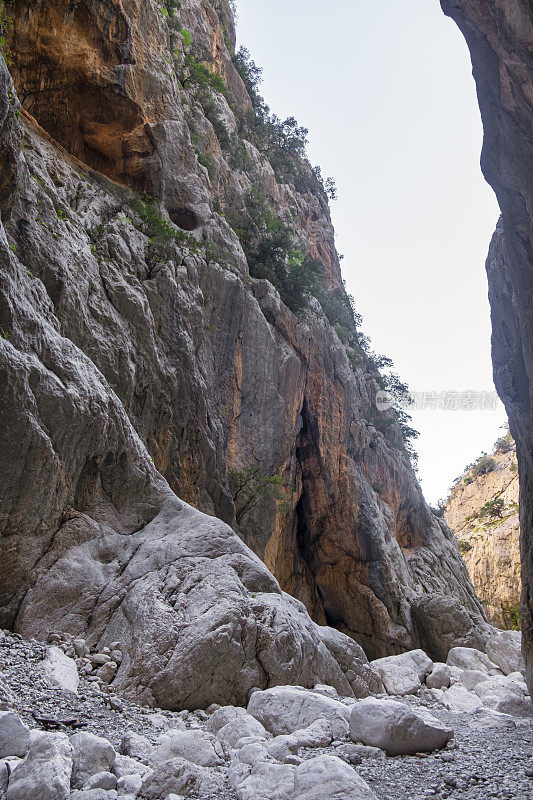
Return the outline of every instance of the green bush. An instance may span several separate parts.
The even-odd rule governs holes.
[[[495,459],[485,454],[480,456],[471,468],[470,472],[473,478],[483,475],[487,474],[494,470],[496,466]]]
[[[198,161],[201,165],[207,169],[209,176],[210,180],[212,181],[216,174],[217,167],[215,162],[213,158],[208,154],[201,152],[197,154]]]
[[[191,53],[187,53],[184,59],[182,73],[180,77],[181,82],[184,87],[191,85],[195,87],[198,94],[207,93],[211,90],[219,92],[226,96],[227,94],[227,88],[222,77],[217,73],[210,70],[204,63],[200,61]]]
[[[494,452],[500,454],[504,454],[510,452],[514,450],[514,440],[510,432],[509,432],[498,439],[495,443],[494,448]]]
[[[458,543],[460,551],[463,556],[467,553],[473,549],[473,546],[469,541],[465,540],[458,540]]]
[[[505,504],[503,498],[496,498],[484,504],[478,512],[478,519],[495,519],[502,518]]]
[[[279,474],[265,475],[258,466],[229,471],[229,486],[235,507],[236,520],[238,525],[242,523],[244,518],[248,515],[259,505],[264,501],[282,501],[284,496],[282,491],[283,483],[282,478]]]

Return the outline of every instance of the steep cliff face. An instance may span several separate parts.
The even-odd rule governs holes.
[[[482,158],[483,173],[496,192],[502,213],[501,219],[491,245],[487,266],[493,329],[492,343],[495,384],[508,413],[511,431],[516,442],[520,481],[520,513],[523,592],[522,597],[522,629],[530,690],[533,686],[533,426],[532,399],[533,373],[532,299],[533,239],[532,211],[533,205],[533,14],[530,0],[442,0],[443,10],[457,22],[470,48],[485,134]]]
[[[501,439],[491,456],[483,456],[458,480],[446,502],[445,520],[455,533],[476,592],[482,602],[488,618],[494,625],[504,628],[515,628],[518,623],[518,614],[521,594],[518,503],[519,497],[519,485],[516,458],[516,448],[510,435]]]
[[[378,657],[423,643],[431,650],[461,642],[482,646],[488,630],[451,531],[425,505],[394,414],[373,408],[379,377],[359,346],[357,335],[332,326],[315,298],[296,316],[269,282],[250,277],[241,227],[257,225],[257,203],[265,223],[262,240],[286,232],[302,251],[294,266],[321,258],[326,282],[322,303],[337,298],[341,280],[325,193],[313,170],[298,154],[281,164],[246,138],[246,116],[257,101],[232,61],[233,19],[226,3],[182,2],[179,17],[155,0],[70,4],[59,1],[15,4],[14,36],[8,43],[16,92],[3,72],[2,160],[15,182],[3,186],[2,292],[0,302],[2,377],[2,503],[2,624],[39,637],[56,627],[110,642],[125,628],[128,654],[116,680],[147,699],[191,705],[219,700],[242,702],[250,686],[280,682],[345,681],[352,691],[366,691],[376,677],[364,674],[364,658],[354,642],[331,629],[314,627],[300,604],[280,592],[280,587],[303,602],[315,621],[337,627]],[[176,496],[232,525],[240,536],[178,500]],[[438,626],[441,596],[450,622],[445,638]],[[240,540],[249,545],[275,574],[277,581]],[[148,190],[155,200],[140,198],[137,189]],[[256,242],[255,260],[262,268],[261,249]],[[353,674],[354,653],[362,670]]]

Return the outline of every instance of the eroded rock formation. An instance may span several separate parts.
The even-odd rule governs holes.
[[[495,385],[507,410],[512,434],[516,442],[520,481],[520,514],[523,593],[522,598],[522,626],[529,687],[533,686],[533,415],[532,405],[533,363],[533,283],[531,279],[533,267],[533,61],[533,14],[529,0],[442,0],[443,10],[457,22],[469,45],[485,132],[482,160],[483,174],[496,192],[502,215],[492,242],[487,263],[493,332],[492,342]]]
[[[244,701],[250,687],[322,681],[359,695],[369,692],[377,680],[355,638],[373,658],[419,645],[423,620],[436,613],[424,600],[443,598],[457,629],[446,632],[446,648],[459,641],[481,647],[490,633],[451,531],[425,505],[393,413],[381,416],[372,406],[378,386],[375,371],[341,340],[315,300],[300,318],[291,312],[268,281],[251,278],[240,240],[222,215],[246,218],[251,189],[260,189],[260,200],[279,218],[289,220],[307,257],[322,259],[330,290],[341,285],[326,197],[300,158],[298,180],[280,182],[264,153],[238,133],[240,115],[252,102],[229,56],[235,32],[226,3],[182,2],[180,22],[188,34],[169,30],[156,0],[70,5],[56,1],[17,4],[10,62],[17,91],[3,65],[0,104],[2,176],[0,338],[1,478],[1,624],[40,638],[55,628],[88,638],[92,646],[120,639],[126,652],[114,683],[134,695],[173,707]],[[281,496],[266,493],[245,522],[238,522],[232,475],[275,476]],[[426,626],[427,647],[444,648],[437,626]],[[183,52],[193,36],[197,55],[183,67]],[[145,201],[133,189],[148,188],[156,202]],[[195,69],[206,93],[188,84]]]

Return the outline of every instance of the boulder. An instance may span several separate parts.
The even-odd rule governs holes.
[[[120,745],[121,753],[130,757],[138,760],[146,764],[150,763],[153,746],[147,737],[132,731],[128,731],[122,738]]]
[[[116,789],[117,783],[117,777],[112,773],[103,771],[96,774],[89,778],[85,783],[82,790],[97,789],[102,789],[107,791]]]
[[[73,659],[68,657],[59,647],[52,646],[47,648],[45,659],[40,665],[47,683],[50,688],[57,689],[77,695],[79,682],[79,678],[76,663]]]
[[[451,711],[457,713],[471,713],[482,706],[482,702],[476,694],[469,691],[461,684],[454,684],[449,689],[445,690],[439,700],[443,705]]]
[[[395,655],[382,658],[370,662],[370,665],[380,673],[386,673],[391,669],[398,666],[404,667],[413,670],[417,675],[420,682],[430,673],[433,667],[433,662],[422,649],[417,649]]]
[[[216,735],[220,729],[226,725],[229,722],[240,716],[244,718],[247,714],[247,710],[242,707],[236,706],[224,706],[215,709],[209,717],[206,726],[207,731]]]
[[[299,764],[282,764],[270,761],[260,745],[251,745],[239,751],[231,761],[229,780],[238,800],[349,800],[376,800],[376,796],[362,778],[350,767],[338,757],[331,755],[323,755],[305,761]]]
[[[518,683],[503,676],[493,676],[477,684],[474,690],[478,697],[483,698],[490,696],[497,697],[503,699],[513,694],[521,698],[525,697],[521,687]]]
[[[119,796],[124,795],[132,795],[136,797],[140,794],[143,780],[139,774],[132,774],[121,777],[117,781],[117,791]]]
[[[27,726],[23,723],[18,715],[10,711],[2,711],[0,714],[0,758],[3,759],[12,756],[22,757],[26,755],[30,744],[30,732]]]
[[[305,761],[295,769],[294,792],[289,800],[349,800],[377,800],[376,796],[365,781],[354,770],[338,757],[331,755],[323,755]]]
[[[470,691],[474,690],[478,683],[485,681],[489,678],[489,673],[476,669],[463,669],[453,666],[448,668],[451,678],[450,683],[451,685],[460,684]]]
[[[457,667],[464,670],[477,670],[488,674],[497,666],[490,660],[486,654],[476,649],[467,647],[454,647],[449,652],[446,664],[451,667]]]
[[[330,723],[334,738],[342,738],[348,731],[349,708],[342,703],[325,696],[299,687],[279,686],[263,691],[256,692],[251,696],[248,706],[248,712],[263,724],[267,730],[274,735],[287,734],[309,726],[318,719],[325,719]]]
[[[521,649],[522,635],[519,631],[505,630],[501,630],[494,634],[487,642],[486,651],[489,658],[495,664],[507,675],[514,672],[525,672],[525,664]]]
[[[386,758],[385,752],[378,748],[350,742],[335,748],[335,754],[348,763],[353,765],[357,765],[362,763],[364,759],[373,759],[382,760]]]
[[[450,687],[451,673],[450,668],[445,664],[441,662],[435,662],[432,670],[426,679],[426,684],[429,689],[442,689]]]
[[[294,790],[294,776],[295,766],[288,764],[283,764],[268,760],[268,756],[262,746],[257,745],[248,745],[235,753],[230,764],[229,777],[230,786],[235,793],[238,800],[281,800],[291,800]]]
[[[505,698],[499,699],[493,710],[500,713],[511,715],[515,717],[529,719],[533,718],[533,703],[528,699],[524,699],[515,695],[511,695]]]
[[[197,765],[205,767],[211,767],[221,765],[224,761],[225,753],[222,744],[213,734],[199,730],[190,730],[186,731],[170,730],[159,737],[157,745],[151,754],[151,761],[152,767],[177,756]]]
[[[249,714],[245,713],[241,716],[235,717],[231,720],[218,731],[216,735],[220,742],[229,749],[235,748],[240,740],[248,738],[261,739],[267,739],[270,735],[261,723]]]
[[[151,768],[136,759],[117,753],[112,771],[118,779],[131,775],[137,775],[144,777],[149,772],[151,772]]]
[[[452,729],[447,727],[426,711],[412,709],[395,701],[387,699],[368,698],[358,702],[352,709],[350,719],[350,736],[354,741],[377,747],[385,751],[388,755],[413,754],[417,752],[429,752],[444,747],[454,734]]]
[[[80,732],[71,737],[70,742],[73,753],[73,761],[72,782],[73,788],[82,788],[89,778],[99,773],[111,772],[114,766],[116,754],[114,749],[108,740],[88,732]]]
[[[223,782],[223,777],[215,772],[206,768],[195,765],[181,758],[177,757],[156,765],[155,770],[142,781],[141,796],[147,800],[159,800],[172,793],[190,796],[198,795],[203,796],[213,794],[222,788]]]
[[[11,775],[4,800],[67,800],[70,796],[70,787],[72,768],[72,750],[67,736],[62,733],[51,734],[32,731],[29,750],[24,760],[19,763]]]

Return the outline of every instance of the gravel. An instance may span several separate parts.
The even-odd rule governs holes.
[[[446,750],[427,755],[381,758],[365,758],[353,768],[366,780],[380,800],[441,800],[448,797],[457,800],[486,800],[493,797],[502,800],[533,800],[533,720],[513,718],[484,711],[467,714],[451,713],[435,702],[429,706],[431,713],[455,730],[455,737]],[[69,735],[81,730],[86,730],[108,739],[118,751],[121,739],[128,730],[145,736],[154,744],[163,730],[180,720],[189,728],[204,728],[208,715],[204,712],[172,712],[144,707],[115,695],[111,687],[101,687],[81,676],[78,697],[49,688],[36,667],[45,657],[46,646],[33,640],[24,642],[18,635],[6,632],[0,635],[0,680],[8,686],[14,695],[12,706],[29,727],[50,730],[49,723],[40,723],[35,717],[47,717],[68,722],[62,727]],[[301,749],[300,756],[307,759],[323,753],[341,754],[349,740],[345,738],[326,749]],[[235,800],[235,795],[227,786],[215,795],[202,797],[198,800]],[[418,697],[405,697],[400,700],[415,707],[422,705]]]

